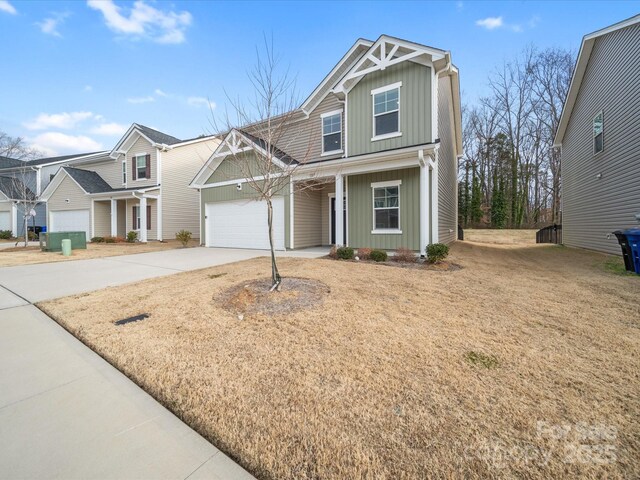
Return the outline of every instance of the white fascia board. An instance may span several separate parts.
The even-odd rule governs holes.
[[[326,96],[326,94],[321,98],[313,102],[314,97],[318,94],[321,89],[325,87],[327,83],[331,78],[342,66],[353,53],[361,46],[370,47],[375,43],[364,39],[358,39],[347,52],[309,96],[301,106],[301,110],[308,116]],[[332,90],[330,88],[327,93]]]
[[[136,128],[136,124],[134,122],[117,143],[113,149],[111,151],[109,155],[113,158],[117,158],[118,155],[122,153],[126,153],[126,149],[124,152],[120,151],[120,148],[129,137],[131,134]]]
[[[587,35],[583,39],[574,70],[568,93],[565,102],[556,134],[554,138],[554,147],[561,147],[562,143],[580,88],[589,60],[596,39],[602,36],[627,27],[640,23],[640,15],[635,16],[612,25]]]
[[[70,178],[86,195],[90,194],[68,173],[64,167],[61,167],[55,175],[53,180],[49,183],[43,192],[41,196],[41,200],[47,202],[62,182],[66,177]]]
[[[255,150],[259,151],[262,155],[267,156],[266,150],[261,147],[252,140],[244,135],[241,131],[235,129],[230,131],[211,156],[196,175],[190,184],[191,188],[204,188],[203,182],[206,181],[206,178],[201,178],[203,174],[209,172],[209,176],[216,170],[225,158],[231,155],[246,151]],[[228,142],[228,138],[233,135],[241,137],[244,142],[250,146],[232,151],[234,147]],[[272,155],[272,162],[280,168],[285,169],[290,167],[274,155]],[[230,149],[229,153],[220,151],[225,147]]]

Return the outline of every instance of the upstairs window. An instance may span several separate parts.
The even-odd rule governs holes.
[[[122,184],[125,185],[126,185],[127,181],[127,172],[126,161],[123,161],[122,164]]]
[[[322,150],[323,154],[334,153],[338,153],[342,151],[342,128],[341,123],[342,114],[341,110],[336,112],[330,112],[322,115],[322,129],[323,143]]]
[[[400,106],[400,92],[401,82],[372,90],[373,102],[373,129],[374,135],[373,140],[392,137],[400,134],[399,116]]]
[[[601,110],[595,117],[593,121],[593,127],[594,149],[594,155],[599,153],[603,151],[604,147],[603,135],[604,133],[603,117],[603,113]]]
[[[132,181],[151,178],[151,155],[142,153],[142,154],[133,155],[132,159],[133,163],[132,164],[133,167],[132,172]]]

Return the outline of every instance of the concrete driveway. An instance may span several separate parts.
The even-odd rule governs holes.
[[[167,250],[155,252],[111,257],[0,268],[0,286],[33,303],[133,282],[145,279],[234,262],[269,255],[265,250],[228,249],[196,247],[196,248]],[[328,254],[328,249],[317,248],[298,251],[278,252],[278,256],[287,256],[315,258]],[[0,294],[0,309],[3,308],[1,292]]]
[[[175,273],[264,256],[263,251],[193,248],[106,258],[0,268],[0,478],[99,479],[105,478],[174,479],[238,479],[253,478],[234,462],[181,421],[126,377],[30,303]],[[319,257],[327,253],[324,249],[281,253],[285,256]]]

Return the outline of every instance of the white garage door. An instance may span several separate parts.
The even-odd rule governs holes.
[[[267,206],[265,201],[251,201],[244,200],[238,201],[211,203],[205,204],[206,226],[206,246],[211,247],[269,249]],[[285,230],[284,197],[275,197],[273,201],[273,231],[275,248],[279,250],[285,250]]]
[[[0,211],[0,231],[5,230],[10,230],[12,229],[11,220],[11,212]]]
[[[87,239],[89,239],[90,233],[90,219],[89,210],[70,210],[68,211],[50,211],[50,220],[49,231],[54,232],[59,232],[82,231],[86,232]]]

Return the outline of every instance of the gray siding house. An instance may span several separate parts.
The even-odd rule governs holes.
[[[620,251],[616,238],[611,233],[616,230],[637,226],[640,213],[640,15],[584,36],[554,144],[562,149],[562,219],[564,244],[619,255]]]
[[[462,153],[460,100],[458,71],[447,51],[384,35],[375,41],[359,39],[297,110],[289,113],[287,119],[291,126],[276,143],[274,169],[288,172],[288,188],[280,192],[274,203],[274,239],[277,249],[295,249],[333,244],[386,249],[407,248],[424,253],[428,243],[453,243],[457,233],[457,157]],[[238,163],[245,155],[264,155],[263,124],[258,123],[231,130],[190,184],[200,192],[201,243],[209,247],[269,248],[265,201],[258,199]],[[318,182],[315,189],[301,188],[311,182]],[[283,167],[294,164],[296,169]]]
[[[62,166],[85,162],[104,154],[106,152],[95,152],[42,158],[27,161],[8,159],[0,156],[0,176],[8,178],[16,178],[25,185],[35,196],[39,198],[54,176]],[[24,235],[23,213],[15,205],[17,199],[9,199],[5,192],[4,195],[0,195],[0,212],[5,212],[0,214],[0,231],[9,224],[13,225],[12,229],[14,236]],[[29,218],[29,226],[43,227],[47,225],[46,205],[43,200],[35,208],[36,216]]]

